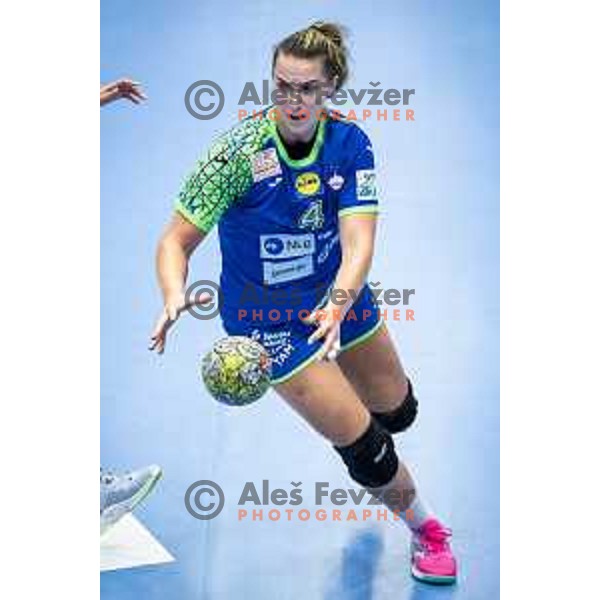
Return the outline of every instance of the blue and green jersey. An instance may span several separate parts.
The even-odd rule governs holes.
[[[335,278],[341,262],[339,218],[347,215],[376,213],[378,209],[373,150],[367,135],[355,123],[330,118],[319,122],[314,144],[308,157],[297,160],[291,159],[271,119],[245,119],[218,139],[198,163],[183,185],[176,204],[176,211],[206,234],[217,224],[222,258],[221,286],[223,294],[221,313],[226,330],[230,332],[241,330],[238,324],[259,319],[266,323],[288,320],[290,313],[284,310],[313,309]]]

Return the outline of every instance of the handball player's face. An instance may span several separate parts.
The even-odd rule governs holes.
[[[318,112],[323,106],[325,100],[333,91],[333,84],[325,78],[323,66],[323,59],[301,59],[281,52],[277,58],[273,74],[275,86],[279,92],[278,107],[282,114],[277,124],[281,133],[288,141],[309,141],[314,133],[317,122]]]

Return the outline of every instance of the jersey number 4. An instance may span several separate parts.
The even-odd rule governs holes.
[[[312,201],[308,208],[304,212],[301,216],[298,223],[299,227],[303,229],[314,230],[320,229],[324,226],[323,203],[322,199]]]

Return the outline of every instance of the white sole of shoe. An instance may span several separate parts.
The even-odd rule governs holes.
[[[414,578],[422,582],[426,583],[444,585],[450,585],[456,583],[456,575],[433,575],[426,573],[422,572],[413,564],[411,567],[411,572]]]

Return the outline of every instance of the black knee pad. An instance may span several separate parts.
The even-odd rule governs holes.
[[[350,475],[357,483],[370,488],[377,488],[388,484],[394,477],[398,469],[399,462],[391,435],[380,426],[375,420],[371,419],[370,425],[364,434],[351,445],[343,447],[335,446],[336,451],[340,454],[348,469]]]
[[[408,379],[408,392],[406,397],[402,404],[396,410],[386,413],[377,413],[373,412],[372,415],[380,424],[385,429],[391,433],[397,433],[405,431],[413,424],[417,416],[418,410],[418,401],[414,396],[411,382]]]

